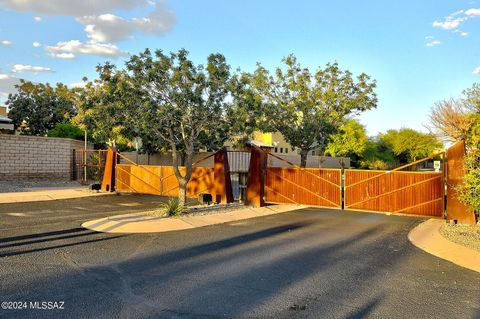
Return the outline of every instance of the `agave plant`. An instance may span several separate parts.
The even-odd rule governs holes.
[[[189,210],[188,209],[185,205],[181,204],[177,197],[173,198],[170,198],[166,203],[162,203],[161,205],[161,209],[164,213],[165,215],[170,216],[177,216],[185,213]]]

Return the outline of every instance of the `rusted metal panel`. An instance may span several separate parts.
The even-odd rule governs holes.
[[[115,148],[111,147],[110,146],[107,152],[106,161],[101,188],[102,192],[113,192],[115,189],[115,170],[117,159],[116,152],[117,152]],[[100,157],[99,158],[99,167],[102,167],[101,166]]]
[[[426,173],[422,172],[356,170],[345,170],[345,209],[400,213],[441,217],[443,216],[443,199],[444,195],[443,173],[430,172]]]
[[[261,207],[265,205],[265,173],[267,161],[267,153],[259,148],[251,145],[251,154],[249,166],[249,172],[247,184],[246,199],[246,205],[251,205],[257,207]]]
[[[341,208],[341,170],[337,169],[325,169],[303,168],[294,167],[290,168],[276,167],[269,167],[266,169],[265,190],[265,198],[266,202],[277,203],[290,203],[319,206],[337,208]]]
[[[475,224],[475,216],[473,208],[461,203],[457,198],[457,193],[456,188],[461,185],[465,174],[465,165],[464,161],[466,152],[465,149],[465,143],[461,140],[448,149],[447,154],[447,206],[446,210],[447,216],[447,220],[453,220],[463,224]]]
[[[216,201],[222,203],[222,204],[231,203],[234,201],[229,166],[229,161],[227,153],[225,149],[223,149],[215,153],[214,160],[214,186],[215,188],[214,193],[216,193],[211,195],[216,197]]]
[[[178,196],[178,182],[174,172],[174,168],[170,166],[134,165],[135,164],[116,164],[116,191],[123,192],[149,194],[153,194],[165,196]],[[187,186],[187,197],[191,198],[196,197],[201,193],[206,193],[215,194],[214,168],[194,167],[192,176]],[[181,174],[185,174],[185,167],[180,167]]]

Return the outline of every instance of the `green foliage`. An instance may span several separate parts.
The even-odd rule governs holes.
[[[93,82],[89,82],[84,88],[75,88],[75,104],[78,110],[78,115],[73,118],[73,122],[79,125],[88,132],[96,143],[104,143],[115,146],[121,150],[126,148],[131,142],[129,138],[130,128],[129,124],[124,114],[124,105],[121,100],[126,98],[122,74],[114,72],[114,66],[108,63],[103,66],[96,68],[100,75],[100,79]],[[88,81],[85,77],[83,81]]]
[[[35,83],[28,81],[21,80],[20,84],[16,85],[17,93],[10,94],[6,102],[10,110],[8,116],[13,120],[15,127],[20,129],[21,134],[45,136],[49,130],[53,129],[57,123],[66,122],[70,120],[76,113],[73,101],[73,94],[65,85],[58,83],[55,87],[51,87],[49,84]]]
[[[188,212],[188,208],[182,203],[180,202],[178,198],[170,198],[167,203],[162,203],[161,206],[161,211],[162,211],[168,216],[178,216],[184,214]]]
[[[186,186],[191,177],[192,171],[193,153],[201,149],[216,150],[221,147],[230,136],[232,131],[240,103],[234,103],[236,97],[231,95],[232,90],[230,68],[222,54],[212,54],[208,56],[206,65],[195,65],[188,57],[188,52],[182,49],[176,53],[164,54],[160,49],[153,53],[148,49],[137,55],[133,55],[126,63],[125,69],[121,70],[108,63],[97,68],[100,77],[95,84],[87,85],[84,97],[80,99],[79,116],[82,123],[96,129],[95,134],[109,134],[104,137],[115,141],[120,135],[130,139],[138,138],[142,139],[142,151],[150,153],[171,150],[175,174],[179,182],[179,202],[184,203]],[[179,162],[186,167],[185,172],[181,172],[178,166]]]
[[[356,120],[348,120],[337,133],[332,135],[329,142],[325,148],[325,155],[328,155],[336,157],[349,157],[354,165],[364,154],[367,149],[369,141],[365,127]]]
[[[436,136],[432,134],[421,133],[412,129],[405,128],[398,130],[389,130],[385,133],[379,136],[380,140],[386,147],[390,148],[397,159],[402,165],[430,155],[443,147],[442,143],[438,140]]]
[[[257,103],[261,104],[267,123],[267,128],[272,131],[279,131],[290,145],[301,150],[302,166],[305,166],[307,155],[309,151],[319,148],[323,150],[329,141],[331,135],[335,133],[349,114],[355,114],[376,107],[377,99],[375,92],[376,82],[363,73],[354,79],[351,72],[341,70],[337,63],[327,64],[325,68],[319,68],[313,75],[308,68],[302,68],[294,56],[290,55],[283,60],[284,68],[278,67],[273,75],[266,69],[261,64],[250,78],[250,85]]]
[[[62,123],[57,123],[53,129],[49,131],[48,130],[47,136],[50,137],[69,138],[79,140],[84,140],[84,131],[78,126],[70,122],[64,122]]]
[[[473,113],[476,114],[480,114],[480,83],[474,83],[472,87],[464,91],[463,93],[464,99],[463,97],[463,102],[468,109]]]
[[[393,168],[397,165],[397,161],[393,152],[387,145],[377,138],[378,139],[370,139],[367,144],[365,151],[362,155],[362,157],[359,162],[359,167],[364,168],[380,170],[388,170]]]
[[[462,202],[474,208],[477,212],[480,211],[480,152],[477,150],[476,152],[472,152],[467,156],[465,161],[466,167],[466,172],[463,183],[458,190],[458,199]]]

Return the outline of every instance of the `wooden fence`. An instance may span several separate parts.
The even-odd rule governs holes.
[[[341,192],[341,170],[337,169],[322,169],[300,168],[295,167],[291,168],[275,167],[268,167],[266,170],[265,187],[265,201],[272,203],[292,203],[319,206],[337,208],[341,208],[341,203],[342,199]]]
[[[174,172],[174,168],[170,166],[134,165],[135,164],[116,164],[116,191],[121,192],[129,192],[147,194],[153,194],[165,196],[178,196],[178,182]],[[201,167],[193,169],[192,177],[187,187],[187,197],[196,197],[201,193],[215,194],[214,175],[214,168],[203,168]],[[182,175],[185,171],[185,168],[181,168]]]
[[[444,177],[443,172],[439,173],[433,172],[383,171],[361,170],[345,170],[345,209],[388,212],[443,217],[444,195]]]

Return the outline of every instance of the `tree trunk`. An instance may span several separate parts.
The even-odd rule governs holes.
[[[177,179],[179,185],[178,198],[179,204],[185,206],[186,202],[186,191],[188,183],[191,178],[193,167],[192,168],[193,152],[193,148],[190,148],[188,152],[186,152],[183,158],[185,162],[185,169],[186,171],[184,175],[182,175],[179,169],[179,154],[174,144],[172,146],[172,157],[175,175]],[[181,157],[180,160],[183,161]]]
[[[184,180],[180,181],[179,179],[179,186],[178,199],[179,203],[181,206],[185,206],[186,204],[186,196],[187,184],[188,182]]]
[[[301,161],[300,165],[303,169],[304,168],[306,167],[308,151],[310,150],[304,150],[302,149],[300,153],[301,157]]]

